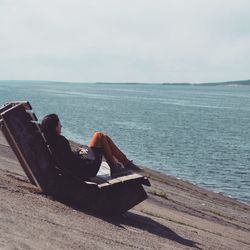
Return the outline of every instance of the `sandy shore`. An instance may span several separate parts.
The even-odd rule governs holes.
[[[183,181],[145,168],[145,173],[150,179],[152,187],[146,188],[149,198],[122,216],[113,218],[100,217],[94,214],[90,214],[60,203],[41,193],[39,189],[31,185],[10,148],[0,139],[0,249],[105,249],[216,249],[250,249],[250,206],[218,194],[213,193]]]

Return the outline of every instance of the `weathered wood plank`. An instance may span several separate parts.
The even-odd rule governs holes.
[[[38,186],[45,192],[50,192],[50,190],[53,186],[53,183],[56,176],[55,168],[53,163],[51,159],[51,156],[41,135],[38,131],[36,126],[30,122],[26,112],[24,106],[18,105],[2,113],[2,117],[6,126],[4,126],[3,131],[6,136],[7,134],[7,140],[13,149],[17,156],[24,170],[31,182],[36,184]]]
[[[31,170],[29,169],[29,165],[19,149],[14,138],[8,130],[6,126],[2,126],[1,128],[2,132],[3,133],[6,140],[11,147],[16,156],[20,163],[25,173],[26,174],[30,181],[33,185],[39,186],[39,185],[36,181]]]
[[[0,107],[0,113],[1,113],[13,107],[18,105],[22,105],[26,110],[31,110],[32,108],[29,102],[25,101],[17,101],[13,102],[7,103]]]

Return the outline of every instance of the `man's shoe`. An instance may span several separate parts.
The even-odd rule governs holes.
[[[111,177],[114,178],[130,174],[132,173],[131,171],[122,167],[121,164],[117,163],[115,165],[111,167],[110,171],[111,173]]]
[[[136,171],[142,171],[143,169],[133,163],[132,159],[130,162],[129,160],[129,163],[124,166],[127,170],[128,169]]]

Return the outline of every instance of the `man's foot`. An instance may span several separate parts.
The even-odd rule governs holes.
[[[132,173],[131,171],[122,167],[121,164],[117,163],[110,168],[111,176],[113,178],[114,178],[130,174]]]
[[[142,171],[143,169],[133,163],[132,159],[130,162],[129,160],[129,163],[124,166],[127,170],[128,169],[136,171]]]

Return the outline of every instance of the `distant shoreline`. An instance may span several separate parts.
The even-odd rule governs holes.
[[[28,83],[26,82],[35,83],[51,83],[58,84],[62,83],[77,84],[95,84],[106,85],[104,84],[111,85],[139,85],[154,85],[173,86],[201,86],[236,86],[234,85],[250,86],[250,80],[238,80],[234,81],[214,82],[164,82],[158,83],[144,82],[94,82],[84,82],[66,81],[46,80],[0,80],[0,83]]]
[[[161,85],[191,85],[208,86],[217,86],[219,85],[224,86],[241,85],[250,85],[250,80],[242,80],[240,81],[234,81],[220,82],[216,82],[200,83],[164,83]]]

